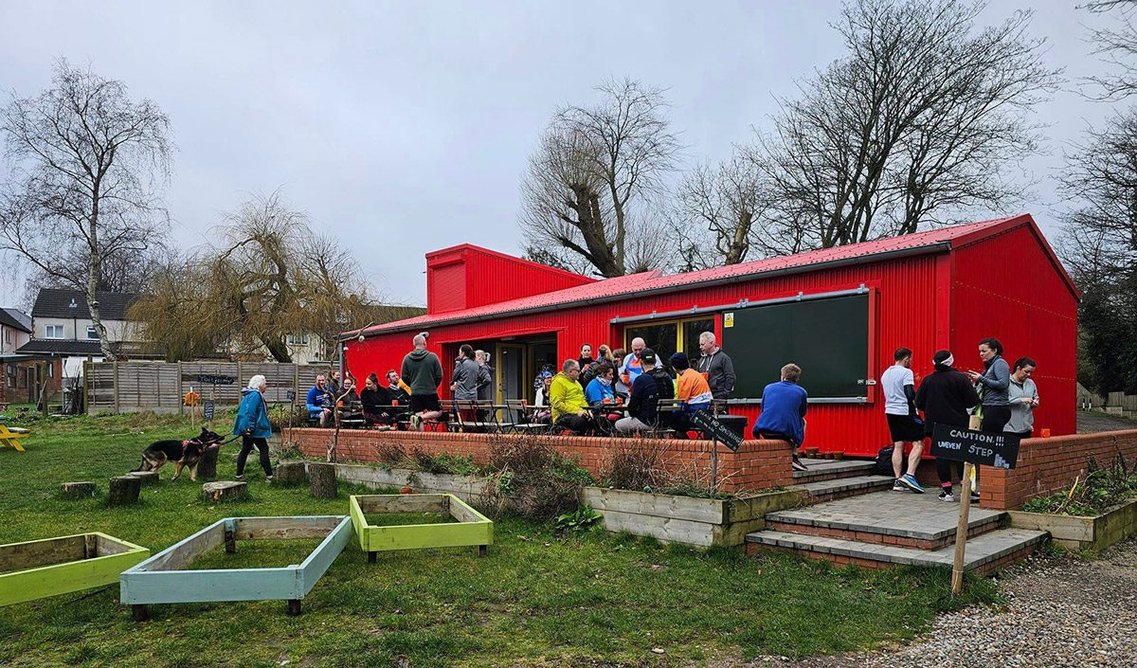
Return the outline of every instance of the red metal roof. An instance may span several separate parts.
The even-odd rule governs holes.
[[[890,256],[942,252],[968,245],[1023,225],[1029,225],[1070,289],[1076,295],[1080,294],[1028,213],[1016,216],[940,228],[924,232],[831,248],[684,273],[667,275],[654,271],[607,279],[579,286],[507,301],[433,315],[429,315],[377,325],[365,330],[366,334],[426,328],[432,325],[492,318],[550,309],[578,303],[596,303],[657,292],[696,287],[701,284],[716,283],[772,273],[812,271],[865,259],[871,261],[886,259]]]

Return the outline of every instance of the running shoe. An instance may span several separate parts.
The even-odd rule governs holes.
[[[925,493],[924,489],[920,484],[915,477],[909,474],[905,474],[896,481],[913,492],[919,494]]]
[[[800,459],[797,455],[793,455],[792,460],[792,469],[795,471],[805,471],[809,469]]]
[[[892,491],[903,492],[908,491],[908,488],[902,483],[900,479],[895,479],[892,487]]]
[[[956,500],[955,496],[951,492],[941,491],[938,498],[943,501],[948,502],[955,502]]]

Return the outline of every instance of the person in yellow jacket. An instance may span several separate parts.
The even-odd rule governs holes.
[[[552,418],[555,425],[572,430],[575,434],[585,434],[592,431],[594,427],[582,387],[578,381],[580,374],[580,366],[576,359],[568,359],[563,364],[563,370],[554,377],[549,392],[549,401],[552,411]]]

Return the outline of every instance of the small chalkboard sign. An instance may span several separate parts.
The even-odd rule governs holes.
[[[720,421],[712,414],[702,409],[691,414],[691,421],[713,440],[723,443],[733,451],[737,452],[742,443],[743,439],[741,435]]]
[[[292,389],[288,389],[286,392],[286,401],[293,402],[296,398],[296,392]]]
[[[214,419],[215,405],[213,401],[207,400],[203,402],[203,416],[206,421]]]
[[[993,433],[972,430],[940,424],[934,426],[931,454],[935,457],[947,460],[968,462],[1006,469],[1015,468],[1021,437],[1008,433]]]
[[[216,385],[231,385],[235,383],[237,379],[233,376],[210,374],[199,374],[197,377],[197,382],[201,384]]]

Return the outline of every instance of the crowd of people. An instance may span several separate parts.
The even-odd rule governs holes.
[[[639,337],[632,339],[628,351],[601,346],[582,345],[579,356],[564,360],[558,372],[543,368],[535,380],[536,400],[528,419],[579,434],[627,434],[665,431],[679,439],[695,428],[691,415],[698,411],[723,411],[734,390],[736,378],[731,358],[719,347],[712,331],[699,335],[699,358],[694,365],[685,352],[674,352],[665,362]],[[925,493],[915,474],[924,452],[924,442],[937,424],[1030,436],[1033,431],[1033,410],[1040,401],[1032,376],[1037,365],[1030,357],[1021,357],[1011,366],[1004,358],[1003,345],[991,337],[978,344],[983,370],[958,371],[951,351],[941,350],[933,354],[934,372],[917,383],[911,367],[913,352],[904,346],[895,351],[894,362],[880,377],[886,419],[892,442],[893,490]],[[367,425],[395,425],[406,421],[414,430],[443,419],[445,411],[438,392],[444,378],[439,356],[427,349],[427,332],[413,336],[413,350],[404,357],[399,371],[390,368],[382,381],[372,372],[357,394],[353,378],[333,372],[319,375],[306,397],[310,421],[326,427],[346,415]],[[802,368],[791,362],[781,367],[780,378],[763,388],[761,410],[752,430],[754,437],[786,440],[793,445],[792,465],[795,470],[807,470],[800,453],[805,440],[808,393],[801,384]],[[460,346],[448,387],[454,402],[472,402],[458,416],[466,423],[480,423],[486,416],[474,401],[492,399],[494,373],[489,354],[466,343]],[[962,463],[936,461],[942,500],[955,501],[954,484],[962,474]]]

